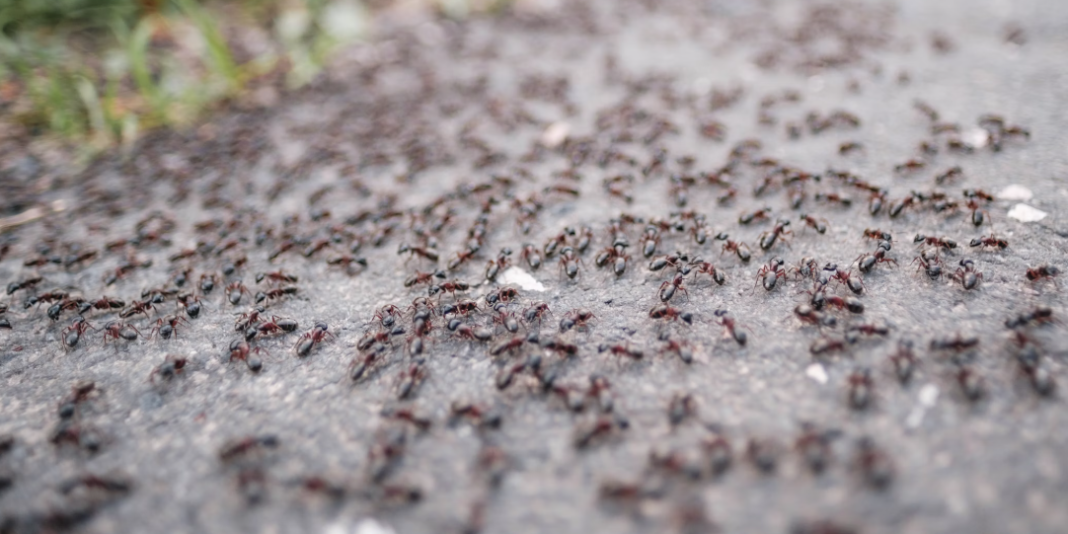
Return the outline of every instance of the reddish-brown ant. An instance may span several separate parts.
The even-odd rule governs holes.
[[[419,415],[413,410],[409,408],[384,408],[381,412],[382,416],[411,424],[421,431],[427,431],[432,425],[432,419]]]
[[[132,315],[140,314],[148,316],[148,311],[153,309],[153,299],[147,299],[142,301],[136,301],[130,304],[130,306],[120,312],[119,316],[122,318],[128,318],[134,316]]]
[[[186,323],[188,322],[176,315],[167,315],[157,320],[156,325],[153,329],[151,335],[157,334],[164,339],[169,339],[172,334],[177,338],[177,328],[180,323]]]
[[[715,310],[714,315],[719,318],[717,322],[726,329],[726,331],[739,345],[744,346],[747,344],[747,336],[745,332],[739,329],[734,318],[730,317],[727,310]]]
[[[894,368],[895,375],[902,384],[908,383],[911,378],[917,364],[917,360],[914,354],[912,341],[902,340],[898,344],[898,349],[889,358]]]
[[[856,410],[864,410],[869,406],[873,393],[874,382],[869,369],[860,369],[851,373],[848,378],[848,399],[850,407]]]
[[[892,237],[890,233],[877,229],[873,229],[869,228],[864,230],[863,237],[869,239],[887,241],[892,241]]]
[[[969,245],[972,247],[977,247],[982,246],[983,248],[1004,249],[1008,247],[1008,242],[1004,239],[998,238],[992,233],[988,236],[983,236],[972,239]]]
[[[211,292],[214,288],[218,278],[216,274],[205,273],[200,276],[199,282],[199,286],[202,293],[207,294]]]
[[[628,344],[602,344],[598,346],[598,352],[608,352],[614,356],[620,356],[629,358],[635,360],[640,360],[645,356],[642,350],[633,348]]]
[[[785,279],[787,273],[783,267],[783,260],[776,258],[761,267],[758,271],[754,285],[754,289],[757,283],[761,283],[766,291],[770,291],[775,288],[777,281],[781,278]]]
[[[810,353],[815,356],[819,356],[833,352],[837,352],[845,350],[847,346],[845,340],[835,338],[821,337],[813,342],[810,346]]]
[[[862,438],[858,442],[854,465],[860,472],[865,483],[877,490],[882,490],[888,487],[894,479],[894,467],[889,457],[880,449],[874,443],[870,438]]]
[[[433,262],[437,262],[439,259],[439,255],[437,251],[429,248],[414,246],[407,244],[401,244],[398,248],[398,254],[410,253],[412,255],[418,255]]]
[[[509,248],[505,247],[501,251],[495,260],[491,260],[487,262],[487,266],[485,272],[485,278],[491,281],[495,280],[500,271],[506,268],[510,263],[510,257],[513,251]]]
[[[916,257],[912,262],[918,264],[917,271],[923,269],[929,278],[934,279],[940,278],[942,274],[942,262],[936,253],[930,253],[930,249],[922,251],[920,256]]]
[[[827,230],[827,223],[826,219],[818,219],[810,215],[805,214],[801,214],[799,219],[805,223],[807,227],[811,227],[820,234],[825,234]]]
[[[870,273],[875,266],[882,263],[893,263],[896,267],[897,263],[895,259],[886,257],[886,254],[889,249],[889,243],[884,241],[880,245],[875,251],[869,254],[863,254],[856,259],[857,266],[860,271],[866,273]]]
[[[100,390],[96,388],[95,382],[82,382],[71,387],[71,392],[60,404],[58,410],[58,416],[62,419],[69,419],[74,417],[80,405],[88,400],[92,397],[99,394]]]
[[[613,266],[613,270],[616,276],[622,276],[625,272],[630,255],[625,254],[626,242],[617,239],[615,244],[602,250],[595,258],[595,265],[601,269],[611,261]]]
[[[290,319],[283,319],[273,315],[270,320],[262,322],[255,327],[255,329],[259,335],[270,335],[281,332],[289,333],[295,331],[298,327],[297,321]]]
[[[983,273],[976,271],[973,260],[963,259],[960,262],[960,267],[951,275],[953,279],[959,281],[964,289],[969,290],[976,288],[979,284],[979,281],[983,279]]]
[[[272,289],[265,292],[258,292],[255,296],[255,302],[258,304],[266,300],[276,300],[286,295],[292,295],[298,293],[298,288],[294,286],[285,287]]]
[[[295,353],[299,356],[303,357],[308,355],[314,346],[322,342],[328,337],[334,337],[332,333],[328,332],[328,324],[321,322],[315,324],[314,328],[302,334],[294,346]]]
[[[962,393],[966,399],[972,402],[976,402],[982,399],[985,394],[985,382],[982,376],[971,368],[966,366],[961,366],[955,374],[955,378]]]
[[[275,449],[280,445],[280,441],[276,436],[270,435],[262,436],[251,436],[232,441],[224,445],[219,451],[219,460],[225,463],[230,463],[236,461],[254,454],[262,454],[268,449]]]
[[[231,362],[236,359],[244,361],[250,370],[254,372],[259,372],[262,368],[262,361],[254,355],[263,351],[258,347],[251,348],[245,339],[241,338],[234,340],[229,347],[229,361]]]
[[[456,252],[452,258],[451,257],[447,264],[447,268],[451,271],[455,270],[462,266],[465,263],[475,257],[478,252],[478,247],[469,247],[465,250]]]
[[[168,355],[163,363],[156,367],[151,373],[149,377],[150,381],[155,383],[157,378],[168,381],[172,379],[175,375],[181,374],[188,363],[188,359],[186,358],[173,355]]]
[[[730,240],[728,235],[724,233],[720,233],[716,237],[717,240],[725,241],[722,247],[721,253],[734,252],[742,262],[749,262],[751,255],[749,248],[745,243],[737,242]]]
[[[721,285],[725,283],[725,275],[711,263],[698,258],[692,261],[689,267],[693,269],[695,282],[697,280],[697,276],[702,273],[709,275],[716,284]]]
[[[421,362],[417,361],[409,366],[401,372],[398,378],[397,393],[398,398],[403,400],[412,396],[422,382],[426,379],[428,374],[426,368]]]
[[[685,420],[696,416],[697,412],[697,406],[696,399],[690,394],[680,394],[676,393],[669,402],[668,411],[668,416],[669,422],[672,426],[676,426]]]
[[[743,225],[747,225],[757,221],[767,220],[769,217],[771,212],[771,208],[767,207],[751,212],[744,213],[739,216],[738,222]]]
[[[979,342],[979,338],[974,336],[965,337],[958,333],[954,336],[945,338],[931,339],[930,346],[930,350],[948,350],[957,352],[961,352],[978,346]]]
[[[456,280],[450,281],[430,286],[428,290],[428,295],[432,296],[440,294],[449,293],[454,297],[455,297],[457,291],[466,291],[470,289],[469,284]]]
[[[523,319],[529,323],[533,322],[536,320],[540,322],[543,315],[547,314],[552,315],[550,310],[547,304],[542,302],[538,302],[527,308],[523,312]]]
[[[929,237],[921,234],[917,234],[914,239],[914,243],[921,245],[931,245],[942,249],[948,251],[957,247],[957,243],[953,240],[945,237],[940,238],[936,237]]]
[[[686,295],[687,300],[689,300],[688,290],[686,288],[683,284],[686,273],[678,272],[671,281],[666,281],[662,283],[658,291],[658,296],[662,302],[668,302],[678,290]]]
[[[537,270],[540,268],[542,261],[541,255],[533,245],[529,244],[525,244],[522,246],[521,257],[529,266],[533,270]]]
[[[66,327],[61,334],[61,336],[65,348],[69,350],[75,347],[83,334],[89,329],[94,329],[85,320],[80,317],[73,320],[70,326]]]
[[[693,320],[692,312],[684,312],[678,309],[665,304],[660,304],[652,308],[649,313],[649,316],[654,319],[664,319],[672,321],[681,319],[688,324],[692,324]]]
[[[1026,271],[1026,277],[1029,281],[1034,282],[1045,280],[1052,280],[1060,274],[1057,267],[1046,265],[1042,265],[1035,268],[1028,268]]]
[[[140,333],[134,326],[118,321],[113,321],[106,324],[104,328],[104,340],[106,344],[111,339],[123,339],[130,341],[136,340]]]
[[[588,329],[588,322],[596,317],[593,313],[586,309],[576,309],[566,312],[560,323],[560,328],[561,332],[565,332],[573,328],[577,327],[581,329]]]
[[[922,160],[911,159],[895,166],[893,170],[897,173],[902,174],[917,171],[926,167],[926,162]]]
[[[225,291],[229,302],[233,305],[239,304],[243,295],[248,293],[248,290],[240,280],[229,283]]]
[[[841,433],[834,430],[821,430],[814,425],[806,422],[802,424],[801,433],[794,443],[794,448],[802,457],[808,468],[816,475],[822,474],[832,459],[831,441]]]
[[[599,417],[591,423],[577,427],[573,442],[577,449],[585,449],[593,443],[610,435],[619,430],[626,430],[629,426],[629,422],[616,416],[609,416],[605,415]]]
[[[296,283],[298,279],[295,275],[291,275],[280,270],[276,271],[263,273],[258,273],[255,278],[257,283],[262,283],[265,279],[273,283]]]
[[[845,284],[853,293],[858,295],[862,293],[864,288],[863,284],[860,279],[851,277],[852,271],[846,271],[836,270],[834,275],[830,278],[839,284]]]
[[[762,250],[768,250],[772,248],[780,236],[790,234],[792,233],[786,228],[790,224],[790,220],[779,219],[771,231],[762,233],[759,237],[759,245]]]

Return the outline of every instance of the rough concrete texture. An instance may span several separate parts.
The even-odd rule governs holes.
[[[4,231],[0,279],[12,283],[39,274],[44,281],[7,297],[9,329],[0,330],[0,434],[13,439],[0,464],[10,484],[0,495],[0,531],[167,532],[588,532],[1060,532],[1068,522],[1068,421],[1062,394],[1041,395],[1028,378],[1044,372],[1063,383],[1067,350],[1060,283],[1025,279],[1027,268],[1064,265],[1068,163],[1065,158],[1068,4],[1061,2],[906,2],[888,3],[623,2],[561,3],[546,12],[520,2],[511,12],[485,19],[396,21],[375,42],[345,52],[322,80],[271,111],[223,113],[195,132],[160,134],[130,151],[105,157],[71,184],[8,174],[4,184],[6,217],[37,205],[45,217]],[[427,286],[404,287],[409,274],[433,270],[432,261],[396,254],[400,245],[436,242],[441,269],[462,250],[483,204],[489,205],[480,252],[447,276],[472,285],[455,298],[483,297],[501,286],[483,281],[484,266],[504,247],[546,290],[522,290],[511,311],[544,301],[553,313],[539,325],[521,320],[519,335],[538,331],[540,341],[494,357],[488,349],[511,338],[482,299],[457,330],[495,328],[490,342],[463,340],[435,315],[422,359],[426,378],[406,399],[397,399],[410,364],[411,313],[395,319],[409,331],[388,346],[356,347],[365,333],[380,330],[374,310],[391,303],[405,310]],[[93,309],[84,315],[93,327],[68,351],[61,341],[76,312],[50,322],[46,304],[23,309],[28,297],[57,288],[88,299],[109,295],[131,304],[148,288],[170,288],[181,270],[192,269],[183,290],[196,291],[202,274],[217,274],[216,289],[202,296],[202,311],[169,340],[150,335],[159,316],[184,313],[172,297],[130,320],[142,336],[104,343],[103,327],[118,314]],[[657,255],[683,251],[713,262],[727,283],[689,276],[669,304],[693,315],[692,325],[648,317],[672,268],[654,273],[642,255],[644,224],[622,224],[630,258],[622,277],[595,265],[598,252],[612,245],[611,219],[623,215],[695,225],[671,214],[686,209],[705,216],[709,240],[699,245],[688,231],[661,230]],[[776,256],[790,269],[807,256],[863,279],[863,315],[828,309],[836,327],[805,326],[792,312],[816,285],[791,273],[768,292],[757,283],[757,270]],[[250,310],[258,272],[280,269],[297,277],[298,292],[269,302],[264,315],[298,320],[298,332],[253,338],[265,366],[259,374],[228,358],[236,314]],[[519,255],[525,242],[538,248],[566,227],[593,229],[593,241],[571,281],[555,256],[533,271]],[[959,247],[940,256],[945,276],[932,280],[917,268],[915,234],[951,237]],[[795,446],[806,421],[825,431],[831,462],[815,475]],[[975,187],[996,195],[1012,183],[1032,191],[1033,199],[978,201],[985,225],[975,228],[962,190]],[[869,438],[891,464],[892,482],[880,490],[857,456],[860,439]],[[814,357],[809,347],[863,324],[889,327],[888,336],[861,337],[840,351]],[[579,413],[563,397],[581,398],[595,372],[611,382],[612,415],[589,401]],[[891,260],[862,275],[853,260],[876,249],[865,228],[892,233]],[[500,428],[477,428],[471,417],[450,423],[450,405],[469,400],[501,415]],[[65,434],[57,408],[79,380],[96,383],[70,419],[81,439]],[[909,383],[899,384],[889,357],[910,340],[919,363]],[[849,376],[862,368],[871,372],[871,401],[866,409],[851,408]],[[869,215],[869,194],[827,170],[846,171],[888,192],[881,212]],[[738,191],[734,201],[716,202],[728,187],[713,181],[745,138],[762,142],[721,176]],[[1052,307],[1053,323],[1007,329],[1004,321],[1042,305]],[[277,443],[221,460],[226,445],[247,436],[277,436]],[[32,257],[77,254],[79,246],[99,253],[82,264],[23,266]],[[757,243],[778,217],[789,218],[793,233],[766,253]],[[332,335],[301,358],[293,347],[320,320]],[[733,463],[716,477],[708,447],[719,437],[730,443]],[[558,323],[578,307],[596,315],[587,326],[560,334]],[[715,310],[726,310],[748,337],[744,347],[725,335]],[[719,231],[750,247],[750,263],[720,251]],[[949,276],[969,259],[983,278],[971,291]],[[426,431],[382,415],[399,406],[431,421]],[[506,389],[497,388],[498,375],[538,354],[543,366],[523,369]],[[189,359],[173,380],[151,374],[169,354]],[[931,350],[930,343],[959,335],[979,342],[963,351]],[[668,418],[671,399],[691,394],[692,411],[673,426]],[[1049,214],[1026,224],[1006,215],[1019,202]],[[969,240],[994,233],[1009,242],[1006,249],[969,248]],[[758,470],[750,442],[772,450],[773,472]],[[129,258],[152,265],[133,269],[109,287],[103,281]],[[351,361],[380,356],[360,381],[350,380]],[[741,226],[739,215],[769,206],[772,220]],[[251,293],[230,305],[224,287],[240,278]],[[664,350],[668,339],[691,346],[692,364]],[[575,443],[598,420],[609,430],[582,448]],[[961,378],[982,377],[981,398],[969,400]],[[825,235],[803,227],[801,212],[826,220]],[[789,207],[790,179],[803,184],[802,209]],[[892,219],[887,212],[912,191],[925,193]],[[138,234],[138,223],[154,212],[138,244],[104,246]],[[943,133],[914,104],[919,99],[937,110]],[[347,254],[366,259],[367,267],[330,265]],[[846,208],[816,197],[835,192],[854,199]],[[713,120],[724,125],[724,140],[700,133]],[[614,344],[643,354],[640,359],[597,349]],[[937,187],[934,178],[958,164],[963,172]],[[936,212],[935,188],[958,205]],[[320,477],[338,491],[307,489],[309,477]],[[927,164],[913,173],[894,170],[910,158]],[[824,294],[849,297],[847,286],[831,281]],[[977,122],[984,113],[1004,116],[1005,127]],[[68,485],[86,473],[112,481]],[[841,156],[839,146],[852,140],[864,148]],[[572,358],[550,347],[576,344]],[[937,148],[937,155],[918,152],[922,140]],[[662,164],[650,167],[659,147],[667,151]],[[996,152],[987,133],[1005,134]],[[247,256],[233,275],[221,270]],[[754,195],[766,175],[770,189]]]

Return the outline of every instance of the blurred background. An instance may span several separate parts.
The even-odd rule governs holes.
[[[84,161],[100,150],[129,143],[153,128],[192,125],[207,111],[225,105],[244,107],[271,106],[286,92],[311,81],[341,46],[373,36],[375,15],[388,11],[433,10],[452,18],[501,8],[508,0],[247,0],[225,1],[172,0],[0,0],[0,142],[14,140],[59,145]]]

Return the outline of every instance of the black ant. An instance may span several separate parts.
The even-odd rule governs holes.
[[[39,283],[43,281],[43,277],[35,275],[22,280],[9,283],[7,287],[7,295],[11,295],[20,290],[33,288]]]
[[[478,252],[478,248],[470,246],[465,250],[457,252],[449,261],[447,264],[447,268],[451,271],[457,269],[465,263],[475,257]]]
[[[917,270],[923,269],[928,277],[932,279],[937,279],[941,277],[942,273],[942,260],[935,254],[929,255],[927,250],[926,250],[913,260],[913,263],[918,263]]]
[[[694,259],[690,265],[694,273],[694,279],[697,280],[697,276],[702,273],[709,275],[716,284],[721,285],[725,283],[725,275],[711,263],[700,259]]]
[[[894,466],[887,454],[877,447],[870,438],[862,438],[858,442],[854,465],[860,472],[865,483],[877,490],[882,490],[888,487],[894,479]]]
[[[68,349],[71,349],[75,347],[79,341],[81,336],[89,329],[94,329],[91,325],[82,318],[78,317],[73,320],[70,326],[66,327],[61,334],[64,346]]]
[[[771,212],[771,208],[766,207],[752,212],[743,213],[743,214],[739,216],[738,222],[743,225],[748,225],[756,221],[767,220]]]
[[[265,273],[258,273],[255,278],[257,283],[262,283],[265,279],[274,283],[294,283],[298,282],[298,277],[279,270]]]
[[[297,321],[290,319],[283,319],[273,315],[270,320],[262,322],[255,327],[256,334],[265,335],[270,335],[281,332],[290,333],[295,331],[298,327]]]
[[[404,283],[404,287],[410,287],[419,284],[428,284],[433,281],[434,278],[445,279],[446,275],[441,269],[431,272],[423,272],[417,271],[406,279]]]
[[[672,321],[679,319],[681,319],[688,324],[692,325],[693,319],[692,313],[688,312],[684,312],[678,309],[665,304],[660,304],[652,308],[649,313],[649,316],[654,319],[666,319]]]
[[[510,263],[510,257],[512,253],[511,249],[506,247],[501,250],[496,260],[490,260],[487,264],[485,274],[485,278],[491,281],[495,280],[501,269],[506,268]]]
[[[629,343],[625,344],[602,344],[598,346],[598,352],[608,352],[614,356],[622,356],[630,358],[634,360],[640,360],[644,358],[644,352],[639,349],[632,348]]]
[[[255,300],[257,304],[262,302],[265,300],[275,300],[287,295],[292,295],[298,293],[298,288],[295,286],[288,286],[269,290],[265,292],[258,292],[255,296]]]
[[[250,370],[254,372],[259,372],[262,368],[262,361],[257,357],[253,355],[263,351],[259,347],[251,348],[244,338],[234,339],[229,346],[229,361],[231,362],[236,359],[244,361]]]
[[[560,268],[570,279],[574,279],[578,272],[578,268],[582,262],[572,247],[566,247],[561,250],[560,257]]]
[[[856,410],[864,410],[869,406],[873,393],[874,382],[869,369],[861,369],[851,373],[848,378],[848,398],[850,407]]]
[[[914,239],[914,243],[920,244],[931,245],[942,249],[948,251],[957,247],[957,243],[951,239],[944,237],[940,238],[936,237],[929,237],[921,234],[917,234]]]
[[[529,324],[536,320],[540,321],[543,315],[547,314],[551,315],[551,312],[547,304],[541,302],[537,302],[523,311],[523,317]]]
[[[456,280],[452,280],[452,281],[430,286],[428,290],[428,295],[432,296],[446,293],[450,293],[455,299],[456,291],[466,291],[470,289],[469,284]]]
[[[1057,267],[1047,265],[1043,265],[1035,268],[1028,268],[1026,271],[1026,277],[1029,281],[1034,282],[1046,279],[1048,280],[1052,280],[1060,274]]]
[[[862,272],[869,273],[877,265],[883,263],[893,263],[896,267],[897,263],[896,259],[886,257],[886,254],[889,249],[889,243],[884,241],[880,245],[875,251],[869,254],[863,254],[856,260],[858,269]]]
[[[229,302],[233,305],[239,304],[243,295],[248,293],[248,290],[240,280],[229,283],[225,291]]]
[[[678,289],[680,291],[686,295],[687,300],[689,300],[688,290],[686,288],[683,284],[686,274],[682,272],[678,272],[672,280],[663,282],[658,291],[658,295],[661,301],[666,302],[670,300]],[[715,272],[713,267],[713,276],[715,276]]]
[[[622,276],[625,272],[630,256],[624,252],[626,246],[625,242],[621,242],[617,241],[617,244],[602,250],[595,258],[595,265],[600,268],[605,266],[610,260],[613,264],[613,271],[617,277]]]
[[[898,344],[898,348],[889,358],[894,368],[895,374],[902,384],[907,384],[910,380],[917,364],[917,360],[913,351],[913,345],[911,341],[905,340],[901,340]]]
[[[99,394],[100,390],[96,388],[96,384],[90,381],[76,384],[71,387],[71,392],[60,404],[58,410],[58,414],[61,419],[69,419],[73,418],[77,411],[79,406],[89,400],[95,394]]]

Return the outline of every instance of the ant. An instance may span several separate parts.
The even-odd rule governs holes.
[[[954,166],[939,174],[934,179],[937,185],[943,185],[947,182],[956,180],[963,177],[963,169],[959,166]]]
[[[470,289],[469,284],[454,279],[452,281],[430,286],[428,290],[428,295],[431,296],[438,295],[439,293],[443,294],[446,292],[450,293],[455,299],[456,291],[466,291]],[[440,295],[439,297],[439,303],[440,301]]]
[[[677,289],[678,290],[685,294],[688,302],[689,298],[688,291],[683,284],[686,274],[687,273],[680,272],[675,275],[673,279],[669,281],[664,281],[661,285],[658,291],[658,295],[661,301],[668,302],[674,295]],[[715,272],[713,266],[713,274]]]
[[[165,339],[169,339],[172,334],[177,338],[177,327],[179,323],[186,323],[188,322],[176,315],[168,315],[156,320],[158,321],[152,332]]]
[[[575,232],[573,228],[567,227],[557,235],[547,240],[543,248],[544,253],[546,258],[550,258],[555,254],[558,247],[566,244],[569,236],[574,236]]]
[[[74,417],[79,406],[90,399],[95,393],[99,394],[100,390],[96,388],[96,384],[90,381],[76,384],[71,387],[71,392],[60,404],[58,410],[58,416],[62,419],[70,419]]]
[[[552,315],[550,310],[547,304],[543,302],[537,302],[523,311],[523,317],[529,324],[536,320],[540,322],[543,315],[547,314]]]
[[[618,430],[625,430],[630,426],[628,421],[617,416],[600,416],[590,424],[577,428],[574,440],[574,444],[577,449],[585,449],[596,441],[609,435]]]
[[[265,279],[273,283],[294,283],[298,282],[298,277],[294,275],[290,275],[280,270],[266,273],[258,273],[255,278],[256,283],[262,283]]]
[[[865,437],[858,441],[858,448],[854,462],[855,467],[860,470],[864,480],[867,484],[877,490],[882,490],[888,487],[894,478],[894,469],[893,464],[887,454],[877,447],[870,438]]]
[[[211,292],[214,288],[217,281],[217,276],[214,274],[209,274],[205,273],[200,276],[199,282],[199,286],[202,293],[207,294]]]
[[[859,314],[863,313],[864,307],[862,302],[854,297],[846,297],[844,298],[833,295],[827,296],[825,293],[825,287],[822,287],[814,293],[810,293],[812,296],[810,303],[816,310],[821,310],[827,305],[840,309],[846,309],[852,313]]]
[[[856,410],[865,410],[869,405],[871,401],[874,384],[870,370],[865,368],[852,372],[847,379],[848,385],[848,398],[850,406]]]
[[[716,236],[716,240],[720,240],[726,242],[722,245],[721,253],[734,252],[744,264],[751,260],[751,254],[749,248],[745,243],[733,241],[729,239],[729,235],[725,233],[721,233]]]
[[[810,346],[810,353],[816,356],[818,356],[832,352],[836,352],[845,350],[847,346],[845,340],[836,338],[821,337],[813,342]]]
[[[488,261],[485,273],[485,279],[491,281],[495,280],[501,269],[506,268],[510,263],[510,258],[512,251],[510,248],[504,247],[498,255],[496,260],[492,260]]]
[[[1026,271],[1026,277],[1029,281],[1034,282],[1040,281],[1044,279],[1053,280],[1056,284],[1054,277],[1059,276],[1059,270],[1057,267],[1046,265],[1042,265],[1035,268],[1028,268]]]
[[[409,408],[384,408],[380,413],[381,416],[405,422],[411,424],[421,431],[427,431],[432,425],[432,420],[428,417],[424,417],[416,414],[415,411]]]
[[[461,419],[466,419],[472,422],[477,428],[499,428],[502,422],[502,418],[501,414],[490,408],[481,406],[470,402],[455,401],[450,405],[449,416],[450,424],[455,424]]]
[[[234,340],[229,347],[229,363],[236,359],[244,361],[249,369],[254,372],[259,372],[262,368],[262,361],[253,354],[258,354],[263,351],[259,347],[251,348],[245,339],[240,338]]]
[[[948,251],[957,247],[957,243],[951,239],[944,237],[940,238],[936,237],[928,237],[921,234],[917,234],[914,239],[914,243],[920,244],[931,245],[942,249],[948,252]]]
[[[87,301],[81,304],[79,311],[81,315],[90,309],[107,310],[121,309],[125,307],[125,301],[118,299],[113,299],[105,296],[94,301]]]
[[[622,276],[625,272],[630,256],[624,252],[627,245],[625,241],[617,240],[615,244],[611,247],[607,247],[601,251],[595,259],[595,265],[600,268],[605,266],[609,261],[613,261],[613,271],[617,277]],[[653,260],[654,263],[659,260]]]
[[[697,416],[697,405],[696,400],[692,394],[680,394],[676,393],[669,402],[668,409],[668,416],[669,422],[673,428],[685,420]]]
[[[864,147],[860,142],[844,142],[839,145],[838,151],[840,155],[846,155],[853,152],[858,151],[863,151]]]
[[[579,265],[581,265],[582,261],[571,247],[565,247],[560,252],[560,270],[564,272],[568,278],[574,280],[578,272]]]
[[[113,321],[106,324],[104,328],[104,340],[106,344],[111,339],[123,339],[130,341],[136,340],[140,333],[134,326],[118,321]]]
[[[542,263],[542,258],[540,254],[534,246],[530,244],[524,244],[520,255],[523,260],[526,261],[529,266],[532,270],[538,270]]]
[[[776,258],[765,265],[761,267],[758,271],[754,285],[754,290],[757,283],[761,283],[767,292],[774,289],[779,278],[785,278],[787,273],[783,268],[784,260]]]
[[[884,241],[880,245],[873,253],[868,254],[864,254],[857,258],[856,262],[859,270],[865,273],[870,273],[875,266],[881,263],[893,263],[896,267],[897,263],[896,259],[886,257],[886,254],[889,249],[889,243]]]
[[[762,233],[759,238],[759,245],[761,249],[766,251],[773,247],[780,235],[784,235],[791,234],[791,232],[785,228],[790,224],[790,221],[785,219],[779,219],[771,231]]]
[[[83,318],[79,317],[73,320],[70,326],[66,327],[61,334],[65,348],[70,349],[75,347],[83,334],[89,329],[95,329],[87,322]]]
[[[659,229],[655,226],[651,225],[647,225],[642,236],[643,243],[643,247],[642,251],[645,258],[650,258],[655,254],[656,250],[660,243],[661,237]]]
[[[297,321],[290,319],[283,319],[273,315],[269,321],[265,321],[256,326],[256,331],[262,335],[269,335],[280,332],[290,333],[295,331],[298,327]]]
[[[690,266],[693,267],[694,275],[694,280],[696,281],[698,275],[703,273],[709,275],[716,284],[721,285],[725,284],[725,277],[723,273],[715,268],[715,266],[711,263],[700,259],[696,259],[691,262]]]
[[[897,173],[902,174],[920,170],[926,167],[926,162],[922,160],[911,159],[895,166],[893,170]]]
[[[1014,329],[1030,325],[1031,323],[1046,324],[1054,321],[1052,308],[1044,306],[1039,306],[1029,312],[1023,313],[1005,322],[1005,326],[1010,329]]]
[[[897,350],[889,358],[894,368],[895,373],[899,381],[903,384],[907,384],[911,378],[917,363],[917,360],[913,351],[913,343],[907,339],[899,341]]]
[[[1008,243],[1006,239],[997,238],[992,232],[989,236],[983,236],[972,239],[968,246],[975,247],[981,246],[984,248],[1004,249],[1008,247]]]
[[[719,317],[718,324],[724,327],[729,334],[739,345],[744,346],[747,344],[747,336],[745,332],[738,329],[735,319],[728,316],[728,311],[723,309],[714,311],[714,316]]]
[[[148,316],[148,311],[153,308],[153,299],[145,299],[147,300],[133,302],[129,307],[120,312],[119,316],[122,318],[129,318],[137,314]]]
[[[482,342],[489,341],[493,336],[493,332],[491,329],[477,328],[472,328],[466,325],[457,325],[457,328],[451,328],[459,338],[464,339],[482,341]]]
[[[833,280],[838,284],[844,283],[853,293],[858,295],[862,294],[864,288],[863,284],[859,278],[851,278],[852,271],[846,271],[836,270],[834,274],[831,278]]]
[[[239,304],[243,295],[248,293],[248,290],[240,280],[228,284],[225,291],[229,302],[233,305]]]
[[[512,287],[504,287],[485,296],[487,304],[495,305],[499,303],[504,303],[516,300],[519,296],[518,290]]]
[[[447,264],[448,270],[452,271],[457,269],[475,256],[478,252],[478,247],[474,246],[470,246],[465,250],[456,252]]]
[[[892,241],[892,237],[890,233],[883,231],[879,229],[872,229],[871,228],[863,230],[863,237],[869,239],[885,241]]]
[[[35,275],[25,279],[9,283],[7,287],[7,295],[11,295],[20,290],[33,288],[39,283],[43,281],[43,277]]]
[[[401,372],[398,381],[397,393],[399,399],[406,399],[412,396],[421,383],[427,378],[427,372],[425,367],[421,361],[417,361]]]
[[[832,192],[828,193],[818,192],[814,197],[817,201],[837,204],[844,207],[849,207],[852,203],[852,198],[844,197],[837,193]]]
[[[181,374],[188,363],[188,358],[169,355],[164,362],[153,370],[149,377],[151,382],[155,383],[157,378],[168,381],[172,379],[176,374]]]
[[[575,327],[582,329],[588,329],[588,321],[597,317],[587,309],[575,309],[566,313],[560,324],[560,328],[561,332],[565,332]]]
[[[840,435],[840,431],[832,430],[821,430],[811,423],[804,422],[801,426],[801,433],[795,442],[794,449],[801,455],[809,469],[816,475],[822,474],[831,461],[832,456],[831,441]]]
[[[368,370],[377,362],[381,356],[380,352],[375,351],[358,357],[353,359],[349,366],[349,376],[352,381],[357,382],[366,375]]]
[[[678,309],[665,304],[661,304],[653,307],[649,312],[649,316],[654,319],[666,319],[672,321],[681,319],[686,323],[692,325],[693,319],[692,313],[688,312],[684,312]]]
[[[432,249],[423,247],[409,245],[405,243],[398,246],[398,254],[410,253],[410,255],[418,255],[433,262],[437,262],[439,260],[439,256],[438,252]]]
[[[608,351],[614,356],[624,356],[636,360],[640,360],[644,358],[644,353],[639,349],[634,349],[628,344],[602,344],[598,346],[598,352],[603,352]]]
[[[774,441],[756,438],[751,438],[748,442],[746,449],[746,458],[760,471],[764,474],[769,475],[775,471],[779,452],[779,447]]]
[[[258,304],[266,300],[275,300],[287,295],[292,295],[298,293],[298,287],[294,286],[289,286],[287,287],[277,288],[269,290],[266,292],[258,292],[255,296],[255,302]]]
[[[926,250],[913,260],[913,263],[918,263],[917,270],[923,269],[929,278],[934,279],[940,278],[942,274],[942,263],[937,255],[928,255],[928,251]]]
[[[321,322],[315,324],[314,328],[307,332],[301,335],[294,347],[296,354],[302,357],[307,356],[315,345],[322,342],[328,337],[334,337],[332,333],[328,332],[328,324]]]
[[[693,362],[693,352],[690,347],[689,344],[684,341],[680,341],[673,339],[665,339],[665,346],[661,349],[661,353],[666,352],[675,353],[684,363],[689,364]]]
[[[800,304],[793,309],[795,314],[802,322],[818,326],[834,327],[837,323],[835,316],[827,315],[817,310],[812,306],[808,304]]]
[[[805,223],[807,227],[810,227],[816,230],[820,234],[825,234],[827,230],[827,220],[822,218],[818,219],[806,214],[801,214],[799,219]]]
[[[985,382],[982,376],[967,366],[961,366],[955,376],[957,383],[966,399],[972,402],[976,402],[982,399],[985,394]]]
[[[65,299],[69,296],[68,292],[56,289],[50,292],[42,293],[28,298],[24,304],[24,309],[27,309],[35,305],[42,303],[52,303],[61,301]]]
[[[748,225],[756,221],[767,220],[771,212],[771,207],[766,207],[761,209],[751,212],[741,214],[738,220],[739,224]]]
[[[960,266],[951,276],[954,280],[960,281],[965,290],[975,289],[983,278],[983,273],[975,271],[974,261],[967,259],[963,259],[959,262]]]
[[[265,435],[263,436],[250,436],[233,441],[223,446],[219,452],[219,459],[224,463],[230,463],[256,453],[261,453],[268,449],[275,449],[280,445],[280,441],[275,435]]]
[[[479,309],[476,302],[468,299],[463,299],[453,304],[447,305],[442,308],[442,317],[454,313],[458,313],[462,315],[466,315],[471,312],[480,310]]]
[[[953,337],[930,340],[930,350],[949,350],[959,352],[976,347],[979,343],[979,338],[974,336],[964,337],[958,333]]]

